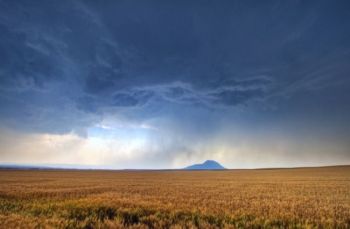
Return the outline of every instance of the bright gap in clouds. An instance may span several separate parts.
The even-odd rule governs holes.
[[[3,152],[8,152],[2,155],[2,163],[10,163],[66,167],[120,169],[175,169],[182,168],[191,163],[203,161],[209,158],[219,161],[228,168],[257,168],[268,167],[319,166],[331,164],[343,164],[350,163],[347,157],[347,148],[340,145],[329,144],[334,140],[321,139],[311,136],[305,140],[305,144],[301,144],[302,140],[298,137],[292,137],[280,132],[281,130],[272,129],[268,131],[256,128],[254,132],[240,130],[235,132],[230,127],[226,132],[216,133],[205,138],[192,138],[184,133],[174,134],[145,125],[124,127],[117,127],[98,125],[88,129],[88,136],[80,136],[73,133],[59,135],[55,134],[23,134],[6,129],[2,129],[2,133],[7,133],[0,136],[0,142]],[[338,156],[331,155],[327,152],[337,152]],[[332,160],[333,163],[323,163]],[[316,153],[318,158],[313,158]]]

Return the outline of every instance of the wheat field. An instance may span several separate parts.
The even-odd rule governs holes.
[[[120,171],[66,170],[0,170],[0,228],[350,228],[350,166],[337,166],[335,167],[282,169],[203,171]]]

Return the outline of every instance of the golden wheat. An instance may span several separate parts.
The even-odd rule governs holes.
[[[47,170],[0,170],[0,228],[156,228],[350,228],[350,166],[340,166],[338,167],[288,169],[245,170],[209,171],[103,171]]]

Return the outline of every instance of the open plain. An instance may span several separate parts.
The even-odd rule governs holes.
[[[7,228],[196,228],[350,228],[350,166],[337,166],[335,167],[280,169],[203,171],[118,171],[86,170],[0,170],[0,228]]]

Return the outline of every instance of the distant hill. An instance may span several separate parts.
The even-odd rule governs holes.
[[[213,160],[206,160],[204,163],[200,164],[195,164],[184,168],[184,170],[223,170],[227,168],[225,168],[217,162]]]

